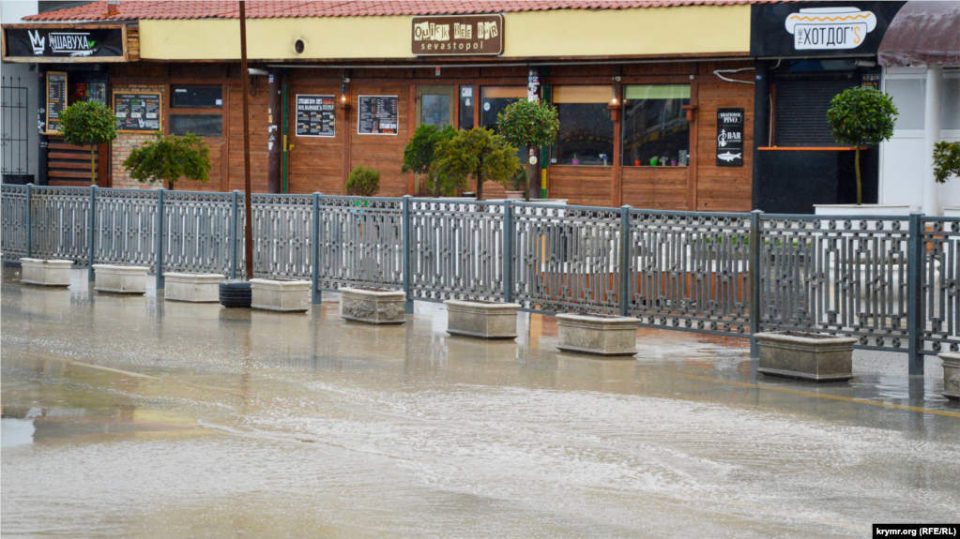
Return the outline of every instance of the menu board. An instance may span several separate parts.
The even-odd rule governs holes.
[[[59,133],[61,130],[61,113],[67,107],[68,93],[68,78],[66,72],[50,71],[46,73],[46,104],[45,131],[48,133]]]
[[[743,143],[744,121],[744,108],[723,108],[717,110],[717,133],[716,156],[716,166],[733,167],[743,166]]]
[[[398,96],[369,96],[359,95],[358,100],[358,134],[377,135],[397,135],[399,126],[398,111]]]
[[[308,137],[334,137],[336,125],[335,102],[335,95],[310,95],[296,94],[296,135]]]
[[[117,131],[122,133],[153,132],[161,130],[161,96],[160,92],[138,93],[132,93],[114,92],[113,96],[114,112]]]

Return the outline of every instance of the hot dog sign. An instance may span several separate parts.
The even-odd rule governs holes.
[[[790,14],[785,20],[786,31],[794,36],[794,46],[796,50],[820,50],[855,49],[863,43],[868,34],[877,27],[877,18],[872,11],[863,11],[855,7],[825,7],[823,8],[804,8],[795,13]]]

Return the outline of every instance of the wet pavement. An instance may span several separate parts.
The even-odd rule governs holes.
[[[515,342],[485,342],[446,336],[443,306],[417,303],[417,312],[404,326],[376,327],[341,322],[334,294],[309,314],[280,314],[160,301],[155,297],[92,295],[80,270],[69,290],[20,286],[7,268],[2,287],[2,535],[15,536],[252,537],[372,537],[397,536],[866,537],[873,522],[955,522],[960,519],[960,407],[940,397],[942,371],[936,358],[928,358],[926,378],[908,381],[905,355],[857,352],[852,383],[815,385],[758,377],[743,340],[641,329],[640,352],[634,360],[601,360],[556,351],[556,325],[552,317],[522,315],[521,337]]]

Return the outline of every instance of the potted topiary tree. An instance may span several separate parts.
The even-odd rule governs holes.
[[[857,206],[845,205],[816,205],[816,214],[821,215],[840,215],[854,213],[885,214],[907,214],[910,210],[909,206],[881,207],[877,205],[871,205],[863,208],[861,160],[861,152],[864,147],[878,144],[892,137],[898,112],[890,96],[873,88],[865,87],[853,87],[845,90],[833,97],[826,116],[834,138],[839,143],[854,146],[855,150],[854,158]]]
[[[934,169],[934,180],[939,183],[944,183],[953,176],[960,176],[960,142],[956,142],[940,141],[935,144],[933,153]],[[960,217],[960,207],[945,207],[942,215],[950,217]]]
[[[506,107],[498,116],[498,131],[512,144],[520,148],[527,148],[530,156],[534,156],[536,151],[540,147],[554,145],[559,129],[559,123],[557,111],[554,107],[544,101],[518,101]],[[532,197],[536,198],[538,193],[536,173],[536,169],[531,163],[527,168],[527,198]]]
[[[490,179],[504,184],[515,175],[520,166],[516,148],[512,146],[501,136],[488,129],[478,127],[467,131],[462,130],[438,146],[433,171],[460,189],[465,188],[467,178],[472,175],[477,182],[477,199],[482,200],[484,182]]]
[[[61,128],[64,139],[67,143],[83,146],[90,146],[91,184],[96,184],[96,150],[98,145],[107,143],[116,138],[115,119],[110,109],[103,104],[96,101],[78,101],[64,109],[61,115]]]
[[[440,143],[453,137],[457,132],[449,125],[442,129],[433,125],[421,125],[416,130],[412,139],[405,147],[401,172],[413,172],[417,177],[425,179],[427,191],[434,196],[444,195],[449,196],[455,194],[449,191],[449,182],[443,182],[441,177],[436,172],[431,170],[431,166],[434,162],[436,157],[436,148]],[[417,193],[421,189],[415,189]]]
[[[208,181],[211,165],[208,147],[203,139],[193,134],[188,134],[183,136],[171,135],[159,135],[154,139],[133,150],[123,163],[131,177],[141,182],[165,182],[168,189],[174,190],[176,181],[183,178],[204,182]]]

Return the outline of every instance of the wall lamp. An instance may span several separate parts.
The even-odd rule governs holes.
[[[350,79],[348,78],[344,78],[341,83],[340,92],[340,103],[341,107],[345,110],[350,110],[351,104],[348,96]]]

